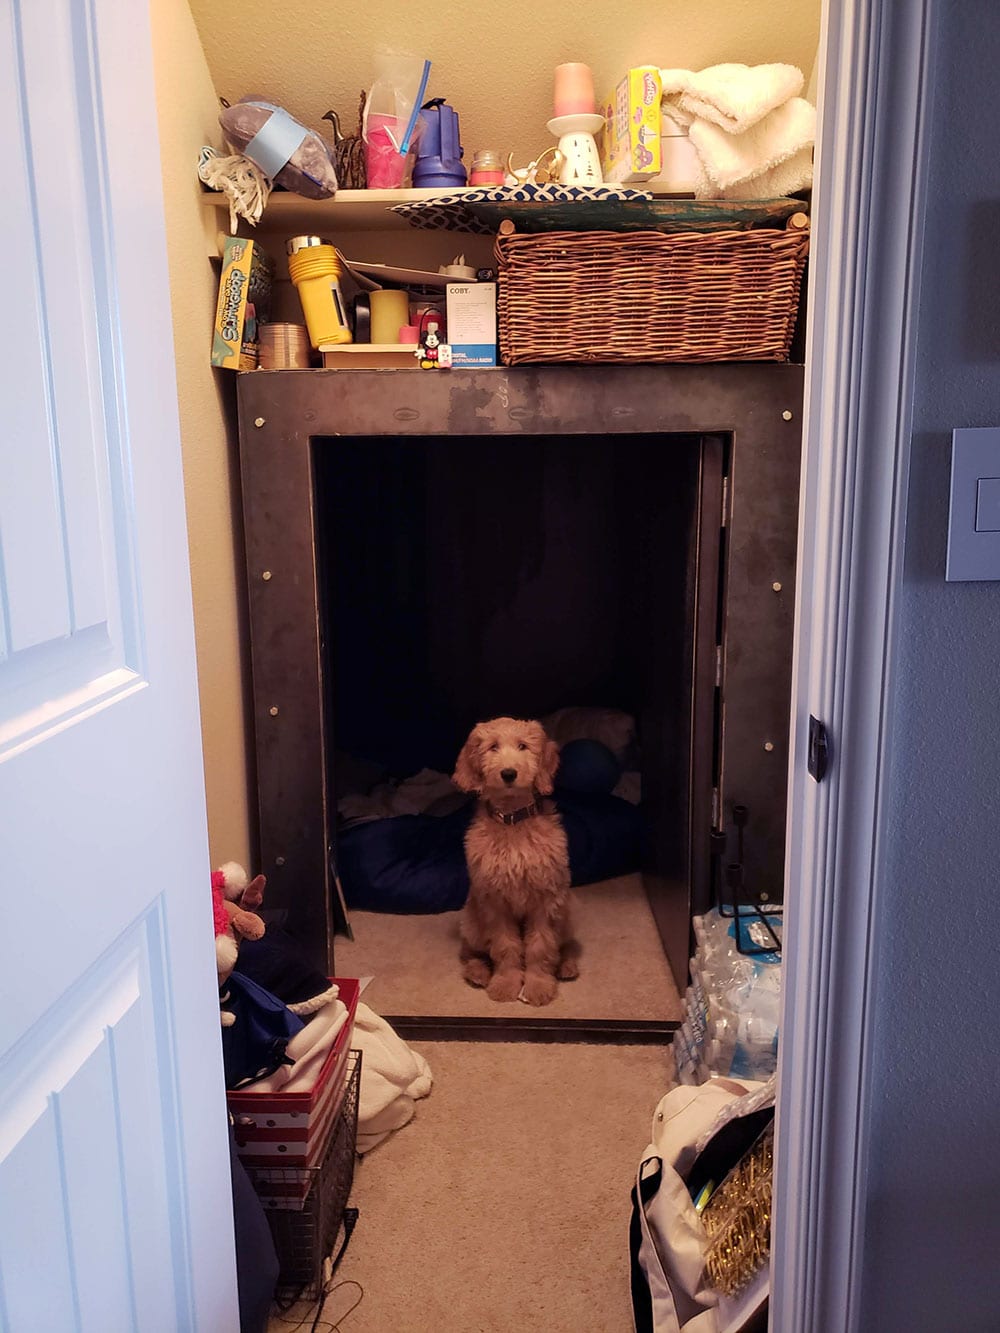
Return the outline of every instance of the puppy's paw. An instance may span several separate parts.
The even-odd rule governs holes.
[[[522,979],[519,972],[498,972],[493,975],[486,988],[488,996],[496,1002],[510,1002],[517,999],[521,989]]]
[[[579,964],[578,959],[574,956],[569,956],[561,959],[556,974],[558,979],[564,981],[568,981],[577,979],[579,975]]]
[[[465,961],[463,965],[463,975],[465,980],[475,987],[484,988],[488,987],[493,972],[485,959],[474,957]]]
[[[549,1004],[555,998],[558,989],[556,977],[546,974],[526,975],[523,991],[524,998],[527,1003],[534,1006],[543,1006]]]

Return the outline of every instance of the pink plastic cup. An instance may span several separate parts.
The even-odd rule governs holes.
[[[575,62],[558,65],[555,69],[554,100],[554,113],[556,117],[579,114],[591,114],[595,112],[596,104],[592,71],[587,65]]]
[[[399,154],[388,133],[388,127],[396,125],[395,118],[387,115],[370,114],[367,121],[366,158],[367,187],[371,189],[395,189],[403,185],[407,163],[405,156]]]

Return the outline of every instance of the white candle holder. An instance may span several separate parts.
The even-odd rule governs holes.
[[[604,125],[604,116],[594,113],[580,113],[555,117],[546,124],[549,131],[559,139],[558,148],[564,160],[558,179],[562,185],[594,186],[604,184],[599,155],[594,136]]]

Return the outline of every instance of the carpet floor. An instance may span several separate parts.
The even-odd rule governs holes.
[[[357,1226],[324,1308],[321,1330],[335,1325],[346,1333],[583,1333],[627,1333],[631,1328],[627,1242],[629,1193],[639,1159],[649,1140],[652,1112],[669,1083],[668,1050],[661,1047],[463,1043],[413,1043],[428,1060],[436,1082],[411,1122],[358,1162],[351,1202],[360,1209]],[[268,1333],[288,1333],[306,1305],[272,1319]]]
[[[351,912],[354,942],[338,936],[335,945],[337,975],[374,978],[365,993],[365,1002],[382,1015],[482,1017],[601,1019],[679,1020],[681,1001],[663,951],[639,874],[577,889],[576,934],[582,945],[581,974],[576,981],[561,984],[556,1000],[541,1010],[519,1002],[501,1005],[464,981],[459,970],[458,912],[430,915],[404,916],[366,912]]]

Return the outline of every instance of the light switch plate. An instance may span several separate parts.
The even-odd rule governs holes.
[[[983,581],[1000,580],[1000,427],[994,428],[961,428],[953,430],[949,523],[946,574],[946,581]]]

